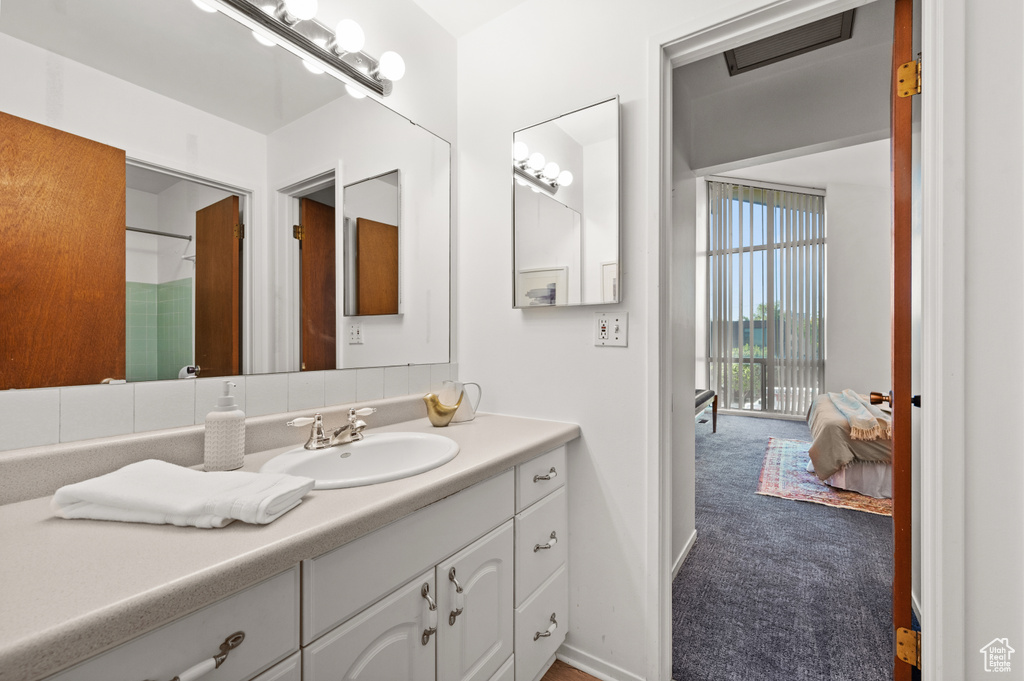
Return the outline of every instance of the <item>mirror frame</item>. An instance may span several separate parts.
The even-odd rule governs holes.
[[[623,277],[622,258],[623,250],[622,217],[622,119],[620,96],[616,94],[525,127],[513,131],[513,145],[516,135],[536,127],[546,124],[599,105],[615,101],[616,176],[615,182],[616,204],[615,218],[618,273],[614,300],[558,304],[531,306],[523,306],[518,303],[517,276],[519,271],[517,266],[516,247],[515,190],[517,183],[513,169],[511,181],[512,245],[512,308],[517,309],[575,307],[618,304],[623,301]]]

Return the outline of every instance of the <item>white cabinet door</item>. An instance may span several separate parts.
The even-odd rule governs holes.
[[[429,606],[436,602],[434,574],[433,569],[397,590],[381,601],[303,649],[303,681],[433,681],[435,677],[436,628],[447,624],[446,616],[443,623],[438,609]]]
[[[438,566],[436,579],[439,593],[438,681],[488,681],[513,653],[513,521],[509,521]]]

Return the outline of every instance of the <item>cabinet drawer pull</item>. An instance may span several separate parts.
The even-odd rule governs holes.
[[[428,618],[428,625],[424,630],[421,637],[421,642],[423,646],[428,645],[431,636],[437,632],[437,607],[436,603],[429,593],[430,589],[428,583],[423,583],[421,590],[421,596],[427,601],[428,607],[427,620]]]
[[[556,531],[552,531],[549,538],[548,542],[544,544],[536,544],[533,550],[535,552],[540,550],[551,549],[557,542]]]
[[[463,588],[458,581],[456,577],[456,568],[452,566],[448,575],[449,579],[455,587],[455,602],[456,608],[450,612],[449,619],[449,625],[454,627],[457,617],[463,613],[464,609],[463,592]]]
[[[557,472],[555,467],[551,467],[548,474],[544,475],[535,475],[533,478],[534,483],[541,481],[548,481],[552,479],[557,477]]]
[[[227,637],[220,646],[220,652],[215,656],[208,658],[177,675],[170,681],[193,681],[220,667],[226,660],[230,651],[240,646],[245,637],[244,631],[238,631]]]
[[[552,613],[550,619],[551,624],[546,631],[542,632],[536,632],[534,638],[534,642],[541,638],[550,637],[557,628],[556,613]]]

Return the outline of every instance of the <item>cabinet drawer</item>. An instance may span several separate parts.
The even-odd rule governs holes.
[[[301,653],[297,652],[290,657],[264,672],[252,681],[301,681]]]
[[[566,472],[566,447],[563,445],[534,459],[519,465],[516,469],[516,512],[521,511],[553,491],[562,487],[565,482]]]
[[[246,681],[298,650],[299,598],[299,571],[297,567],[228,597],[49,678],[49,681],[108,681],[112,679],[153,680],[162,681],[173,677],[219,653],[220,644],[236,631],[244,631],[245,638],[241,645],[231,651],[222,666],[205,675],[202,681]]]
[[[303,681],[335,681],[342,679],[433,681],[435,677],[436,629],[448,623],[437,608],[430,610],[429,605],[437,597],[432,568],[384,599],[303,649]],[[430,632],[424,640],[425,630]]]
[[[508,659],[488,681],[514,681],[514,655],[510,655]]]
[[[514,515],[514,474],[510,470],[426,507],[404,518],[321,556],[303,562],[303,644],[308,644],[324,633],[372,604],[414,576],[435,565]]]
[[[516,560],[515,565],[515,605],[519,606],[561,565],[567,561],[567,514],[566,491],[564,486],[516,516],[515,527]]]
[[[568,623],[568,573],[564,564],[535,592],[516,610],[515,633],[515,681],[533,681],[564,640]],[[554,625],[550,636],[536,636],[540,633],[545,633]]]

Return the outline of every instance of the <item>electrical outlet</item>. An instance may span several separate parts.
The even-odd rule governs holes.
[[[627,346],[628,330],[628,313],[610,313],[600,312],[595,315],[595,346]]]
[[[363,337],[361,323],[359,322],[353,322],[348,324],[349,338],[348,343],[353,345],[358,344],[363,344]]]

